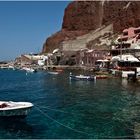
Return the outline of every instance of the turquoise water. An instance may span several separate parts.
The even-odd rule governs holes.
[[[97,80],[96,82],[76,81],[69,81],[68,72],[58,75],[50,75],[45,72],[40,72],[26,75],[24,71],[0,70],[0,100],[23,101],[28,101],[34,104],[33,108],[25,120],[16,120],[4,121],[0,120],[0,139],[15,139],[19,138],[24,139],[24,138],[28,139],[32,138],[33,139],[66,139],[70,139],[74,138],[77,139],[100,138],[135,138],[136,128],[136,124],[138,124],[140,120],[140,84],[136,83],[128,83],[124,80],[116,79]]]

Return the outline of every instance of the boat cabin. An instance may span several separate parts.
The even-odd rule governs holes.
[[[9,106],[9,105],[5,103],[1,103],[3,104],[0,104],[0,108],[4,108]]]

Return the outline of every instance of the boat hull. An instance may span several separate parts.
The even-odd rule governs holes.
[[[14,116],[0,116],[0,121],[1,121],[5,120],[3,121],[13,120],[11,121],[16,120],[24,119],[28,116],[26,115],[22,115],[18,116],[20,115],[16,115]]]
[[[97,75],[96,74],[96,79],[107,79],[108,77],[109,76]]]
[[[48,74],[57,75],[60,73],[58,72],[54,72],[48,71]]]
[[[0,117],[24,117],[22,118],[26,117],[29,112],[31,108],[27,108],[23,109],[18,109],[4,110],[0,110]]]
[[[0,117],[18,117],[23,118],[21,117],[26,117],[29,112],[33,106],[33,104],[28,102],[17,102],[7,101],[9,102],[5,101],[0,101]]]
[[[70,75],[70,79],[73,80],[77,80],[90,81],[94,81],[95,79],[95,77],[86,76],[84,77],[80,77],[72,75]]]

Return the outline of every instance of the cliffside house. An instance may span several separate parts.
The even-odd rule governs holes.
[[[15,61],[17,64],[22,65],[30,65],[34,64],[38,65],[42,65],[43,61],[42,63],[43,60],[44,62],[46,57],[44,55],[32,54],[22,54],[21,56],[16,58]]]
[[[77,52],[76,59],[76,64],[80,66],[82,66],[95,67],[97,60],[101,60],[102,58],[102,60],[106,59],[109,54],[109,51],[107,50],[87,50],[83,49],[85,50],[81,50]]]
[[[123,41],[127,41],[132,39],[132,43],[135,43],[139,38],[140,40],[140,35],[139,37],[140,33],[140,27],[137,28],[131,27],[127,29],[124,29],[122,34],[123,35],[119,36],[118,40],[119,42]]]
[[[113,56],[123,54],[129,54],[127,53],[135,55],[138,57],[140,56],[140,27],[137,28],[131,27],[127,29],[124,29],[121,35],[120,34],[116,41],[116,44],[113,46],[112,47],[111,53]]]

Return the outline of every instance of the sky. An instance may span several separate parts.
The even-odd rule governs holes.
[[[47,38],[53,34],[61,29],[63,20],[64,12],[65,9],[70,2],[71,1],[40,1],[42,2],[36,1],[0,1],[0,61],[9,60],[13,60],[21,54],[36,53],[41,52],[42,50],[43,44]]]

